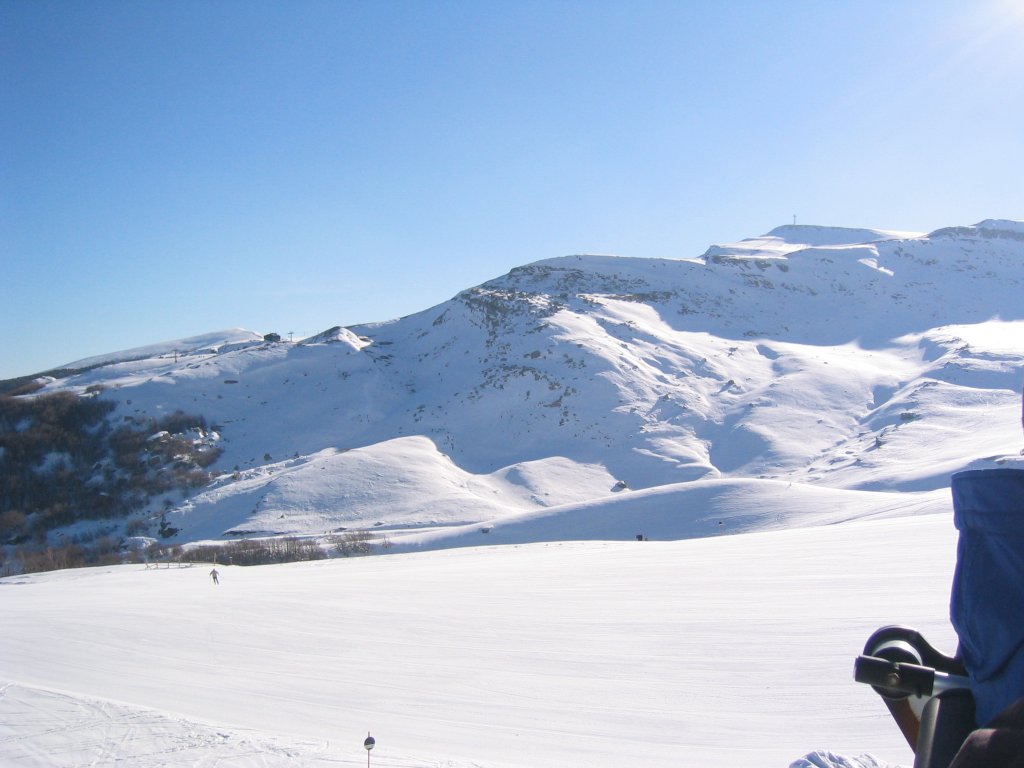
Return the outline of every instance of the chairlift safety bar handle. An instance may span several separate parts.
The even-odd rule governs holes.
[[[890,696],[909,695],[924,697],[931,696],[946,690],[969,689],[969,678],[942,672],[933,668],[905,662],[898,662],[874,656],[861,655],[856,659],[854,676],[856,681],[874,686],[881,694]]]

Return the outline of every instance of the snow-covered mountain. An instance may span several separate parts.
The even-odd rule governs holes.
[[[722,532],[829,522],[867,515],[900,515],[944,509],[950,472],[1012,460],[1020,447],[1020,390],[1024,343],[1024,222],[990,220],[927,234],[791,225],[739,243],[713,246],[700,257],[674,260],[578,255],[530,263],[425,311],[390,322],[339,328],[291,344],[236,329],[80,361],[40,391],[103,389],[102,397],[117,401],[116,419],[158,416],[179,409],[206,417],[223,449],[216,480],[187,498],[175,498],[166,516],[181,542],[242,536],[313,534],[364,527],[384,530],[396,548],[542,540],[552,537],[683,539]]]

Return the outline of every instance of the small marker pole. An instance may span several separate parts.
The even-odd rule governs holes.
[[[375,744],[375,740],[368,731],[367,737],[364,742],[364,747],[367,751],[367,768],[370,768],[370,751],[374,748]]]

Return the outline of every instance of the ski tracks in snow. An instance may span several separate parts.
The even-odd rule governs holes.
[[[0,684],[0,764],[22,768],[99,768],[112,765],[124,768],[168,768],[188,765],[200,768],[277,768],[359,766],[365,761],[358,744],[334,749],[328,744],[269,737],[264,733],[254,736],[238,730],[218,728],[153,710],[15,683]],[[432,763],[382,757],[373,762],[387,768],[433,768]]]

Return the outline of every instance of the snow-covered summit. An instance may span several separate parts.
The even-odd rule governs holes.
[[[355,349],[359,349],[365,346],[368,342],[362,339],[349,329],[339,326],[335,326],[310,337],[302,340],[302,344],[321,344],[340,343],[345,344]]]
[[[929,234],[928,238],[986,238],[991,239],[1006,238],[1014,240],[1024,240],[1024,222],[1000,219],[987,219],[977,224],[966,227],[962,226],[943,228]]]
[[[233,328],[189,337],[152,344],[77,360],[62,366],[63,369],[78,370],[117,363],[157,358],[167,355],[182,355],[218,352],[230,345],[254,343],[261,341],[263,337],[252,331],[241,328]]]
[[[794,224],[780,226],[770,231],[764,238],[776,238],[786,243],[810,246],[827,246],[863,244],[885,240],[910,239],[920,237],[923,233],[874,229],[811,225],[800,225]]]
[[[762,259],[780,258],[792,253],[809,248],[823,248],[857,246],[864,246],[883,241],[915,239],[921,237],[922,233],[859,228],[793,224],[780,226],[759,237],[748,238],[736,243],[713,245],[704,254],[704,260],[725,257]]]

